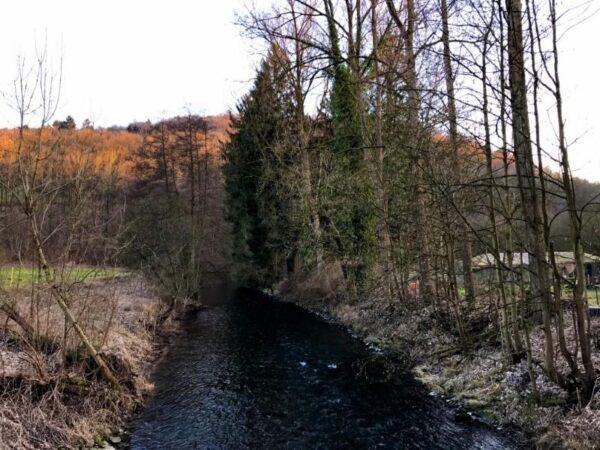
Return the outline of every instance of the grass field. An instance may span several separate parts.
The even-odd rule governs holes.
[[[88,281],[93,279],[113,277],[121,273],[120,269],[110,268],[78,266],[74,266],[58,270],[52,269],[57,279],[68,283]],[[36,268],[21,266],[2,266],[0,269],[0,286],[5,288],[25,286],[34,283],[43,282],[43,276],[40,271]]]
[[[588,301],[590,305],[595,305],[600,306],[600,288],[596,289],[592,289],[588,288],[587,291],[587,295]]]
[[[587,298],[590,305],[600,306],[600,287],[596,289],[592,288],[587,288],[586,291]],[[562,294],[563,300],[567,300],[572,299],[572,290],[565,288]]]
[[[598,289],[588,288],[586,291],[588,302],[591,305],[600,306],[600,286]],[[562,294],[563,300],[566,299],[572,298],[572,293],[569,289],[564,289]],[[458,295],[464,298],[465,294],[465,288],[458,288]]]

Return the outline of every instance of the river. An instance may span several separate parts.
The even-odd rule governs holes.
[[[353,362],[369,357],[370,350],[340,327],[330,324],[296,306],[271,300],[247,292],[234,296],[231,300],[210,306],[190,316],[158,366],[154,380],[156,388],[146,407],[134,424],[130,441],[131,449],[189,449],[193,448],[236,449],[320,448],[474,449],[518,449],[518,442],[510,435],[476,421],[457,420],[457,412],[440,398],[433,396],[406,372],[390,382],[373,384],[356,377]]]

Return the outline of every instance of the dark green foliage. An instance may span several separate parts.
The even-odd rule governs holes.
[[[325,106],[326,114],[306,121],[312,131],[306,142],[307,149],[299,147],[297,112],[288,73],[291,66],[281,49],[274,46],[258,72],[253,88],[240,102],[237,116],[232,118],[233,132],[225,149],[225,174],[228,211],[233,233],[233,255],[239,280],[246,285],[267,287],[282,279],[292,260],[299,257],[305,269],[313,268],[316,254],[322,251],[325,258],[340,261],[350,284],[360,290],[365,286],[377,256],[376,203],[361,119],[368,117],[363,83],[341,58],[336,38],[332,35],[331,50],[331,90]],[[318,240],[311,222],[311,214],[318,214],[320,226]],[[316,187],[313,193],[306,191],[307,180],[308,176]],[[302,154],[310,160],[308,169],[303,163]],[[313,201],[313,213],[306,210],[309,201]]]
[[[283,167],[290,161],[282,147],[285,132],[290,129],[290,121],[293,115],[288,95],[282,85],[285,61],[275,47],[261,66],[252,89],[241,101],[238,107],[238,117],[232,117],[232,125],[235,130],[230,136],[230,142],[226,145],[224,155],[226,162],[224,169],[229,219],[232,225],[233,241],[233,256],[239,281],[250,286],[268,287],[279,279],[285,264],[287,251],[286,238],[290,229],[288,216],[283,212],[286,208],[286,196],[280,194],[280,185]]]
[[[327,191],[323,196],[326,203],[326,212],[330,227],[325,229],[331,233],[335,229],[337,246],[335,256],[342,259],[345,275],[361,289],[376,256],[377,245],[375,201],[372,182],[369,176],[366,158],[368,151],[364,137],[361,121],[361,117],[366,117],[364,93],[358,76],[351,71],[347,63],[342,60],[336,27],[330,19],[330,50],[332,67],[332,85],[329,103],[329,110],[331,127],[329,145],[332,155],[332,178],[326,187]]]
[[[53,126],[55,128],[63,130],[71,130],[76,128],[76,124],[75,121],[72,116],[68,115],[64,121],[60,121],[58,120],[54,121]]]
[[[331,142],[333,151],[339,156],[342,161],[352,169],[358,169],[364,160],[362,156],[363,152],[363,142],[361,131],[358,100],[356,96],[355,90],[351,73],[346,65],[341,63],[335,68],[334,73],[332,89],[330,101],[330,109],[332,129],[332,133]]]

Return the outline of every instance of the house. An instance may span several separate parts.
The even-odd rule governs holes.
[[[586,285],[593,285],[600,284],[600,257],[588,253],[584,253],[584,264],[586,280]],[[555,252],[555,258],[560,271],[565,278],[571,279],[575,278],[575,274],[576,264],[573,252]]]
[[[475,256],[472,260],[472,267],[474,271],[496,268],[496,258],[491,252]],[[512,255],[512,268],[520,267],[522,263],[524,267],[529,265],[529,259],[530,255],[526,253],[513,252]],[[499,254],[500,260],[503,265],[509,265],[508,253],[501,252]]]
[[[481,281],[490,280],[490,276],[496,267],[496,259],[492,253],[484,253],[473,258],[472,263],[473,270]],[[586,279],[586,284],[591,285],[600,284],[600,257],[588,253],[584,253],[584,263]],[[558,269],[565,278],[574,280],[576,265],[573,252],[555,252],[555,259]],[[527,253],[516,252],[512,254],[512,267],[516,269],[522,266],[526,268],[529,264],[531,256]],[[502,252],[499,255],[502,264],[508,266],[509,261],[507,253]]]
[[[496,257],[491,253],[483,253],[472,258],[472,268],[477,283],[484,285],[496,283]],[[522,266],[526,268],[529,264],[530,256],[528,253],[513,252],[511,261],[508,253],[502,252],[499,254],[500,260],[503,266],[507,266],[511,265],[515,270]],[[524,278],[528,280],[528,272],[524,270]],[[518,283],[518,279],[514,276],[511,281]]]

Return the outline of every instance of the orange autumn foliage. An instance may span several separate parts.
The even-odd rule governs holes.
[[[42,151],[50,164],[44,164],[42,169],[69,173],[84,168],[96,176],[105,177],[113,177],[125,182],[131,181],[136,160],[137,151],[144,142],[143,134],[121,130],[97,129],[89,128],[70,130],[60,130],[46,126],[41,133]],[[212,156],[220,153],[222,143],[228,138],[229,118],[226,114],[206,117],[210,127],[206,137],[208,151]],[[9,165],[15,161],[17,153],[17,145],[19,133],[18,129],[0,129],[0,163]],[[40,131],[39,129],[24,129],[23,145],[20,151],[25,155],[32,152]],[[205,138],[203,133],[198,139],[202,146],[204,152]]]

